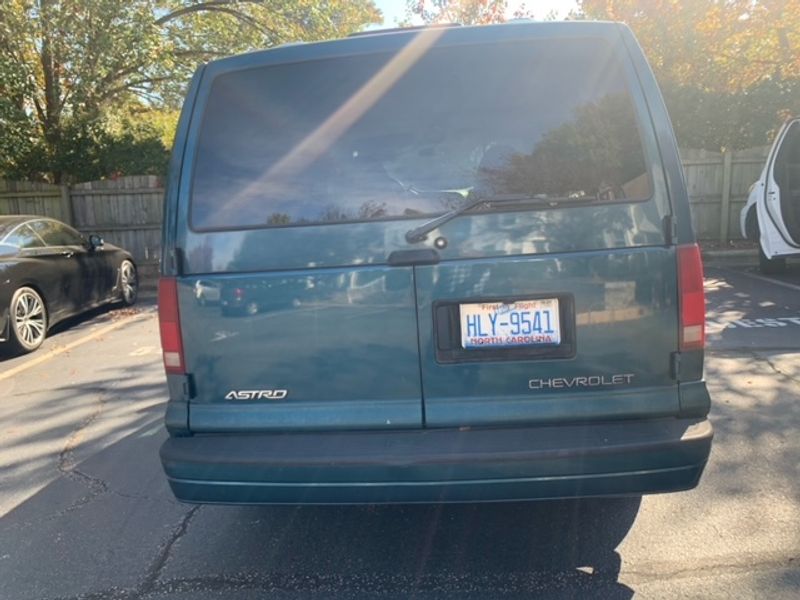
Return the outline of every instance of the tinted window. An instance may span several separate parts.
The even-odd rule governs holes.
[[[775,160],[774,171],[774,178],[780,190],[780,205],[784,223],[791,237],[800,241],[800,122],[796,122],[791,125],[784,138]]]
[[[4,243],[20,248],[26,248],[43,247],[44,245],[39,237],[30,229],[28,225],[23,225],[19,227],[4,240]]]
[[[775,160],[774,175],[776,182],[781,189],[782,195],[785,191],[788,195],[800,195],[800,122],[795,122],[789,128],[784,137]]]
[[[32,222],[31,225],[32,229],[41,237],[48,246],[76,246],[83,245],[84,241],[82,237],[79,233],[65,225],[54,221],[44,220]]]
[[[650,186],[635,115],[621,64],[605,43],[587,39],[523,42],[432,49],[383,93],[368,84],[392,57],[369,55],[252,69],[224,75],[214,81],[203,120],[194,168],[192,222],[195,228],[313,223],[392,218],[439,213],[459,203],[459,195],[442,193],[522,194],[552,197],[597,195],[606,200],[649,198]]]

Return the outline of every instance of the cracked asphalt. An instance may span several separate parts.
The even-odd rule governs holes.
[[[146,302],[135,311],[100,310],[60,328],[36,355],[0,358],[0,599],[76,599],[425,598],[797,598],[800,594],[800,362],[800,263],[780,278],[763,278],[751,267],[707,267],[708,343],[706,374],[714,403],[712,419],[717,433],[711,459],[699,487],[691,492],[638,498],[490,505],[362,507],[193,507],[175,502],[161,472],[157,451],[165,436],[161,421],[165,394],[154,307]]]

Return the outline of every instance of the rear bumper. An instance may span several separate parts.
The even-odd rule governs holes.
[[[161,448],[161,460],[175,497],[186,502],[240,504],[311,504],[453,502],[498,501],[639,494],[687,490],[696,486],[709,455],[713,432],[709,421],[702,419],[663,419],[583,425],[545,426],[508,429],[298,433],[251,435],[209,435],[168,439]]]

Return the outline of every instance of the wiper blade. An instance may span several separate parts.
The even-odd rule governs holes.
[[[477,197],[459,207],[445,213],[426,222],[421,225],[406,232],[405,238],[408,243],[416,243],[424,240],[427,234],[455,218],[480,206],[488,207],[510,205],[520,205],[555,206],[565,203],[579,203],[592,202],[596,199],[592,197],[543,197],[514,194],[486,197]]]
[[[405,233],[405,238],[408,243],[416,243],[424,240],[427,234],[441,225],[474,208],[487,202],[487,199],[479,198],[468,202],[457,208],[451,210],[426,222],[419,226],[410,230]]]

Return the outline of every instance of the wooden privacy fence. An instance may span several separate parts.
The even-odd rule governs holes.
[[[724,242],[741,238],[739,223],[739,214],[747,199],[750,186],[758,179],[765,164],[769,146],[722,153],[703,150],[685,149],[680,151],[688,188],[693,224],[697,238],[701,240],[717,240]]]
[[[83,183],[72,186],[59,186],[41,183],[0,181],[0,214],[33,214],[50,216],[69,223],[83,233],[97,233],[110,242],[128,249],[140,263],[157,261],[159,257],[163,191],[159,178],[154,176],[128,176],[117,179]],[[739,213],[746,200],[749,187],[759,177],[769,148],[760,147],[746,150],[722,153],[690,149],[680,150],[686,177],[695,231],[698,239],[727,241],[741,238],[738,222]]]
[[[83,233],[97,233],[109,242],[129,250],[139,263],[156,262],[159,256],[163,195],[164,191],[159,178],[155,176],[128,176],[117,179],[83,183],[72,186],[60,186],[40,183],[0,181],[0,214],[31,214],[49,216],[70,224]]]

